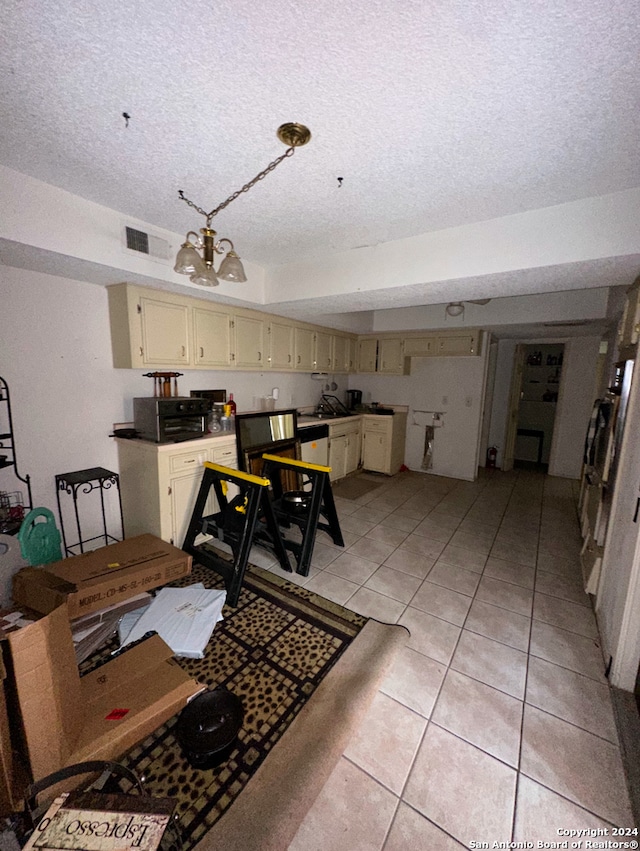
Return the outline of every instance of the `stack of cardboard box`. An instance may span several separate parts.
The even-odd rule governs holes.
[[[80,678],[77,666],[69,618],[83,616],[191,573],[191,556],[152,535],[143,535],[41,568],[26,568],[15,575],[14,602],[40,613],[43,617],[0,636],[0,815],[18,810],[27,784],[68,765],[93,759],[116,759],[177,712],[203,688],[180,668],[172,658],[172,651],[159,636],[153,636]]]

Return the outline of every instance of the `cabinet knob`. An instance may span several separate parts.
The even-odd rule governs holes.
[[[262,354],[259,350],[258,352],[258,361],[261,361],[262,359]]]
[[[288,354],[288,363],[291,363],[292,358],[291,354]]]
[[[300,364],[301,362],[301,355],[298,355],[297,358],[297,363]]]
[[[203,358],[204,356],[204,351],[203,347],[200,347],[200,357]]]

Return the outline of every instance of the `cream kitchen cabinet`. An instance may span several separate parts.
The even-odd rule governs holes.
[[[376,338],[365,338],[358,341],[358,372],[376,372],[377,366],[377,350],[378,342]]]
[[[333,335],[333,372],[338,373],[349,373],[349,338],[343,335]]]
[[[314,331],[314,371],[319,372],[333,372],[333,336],[327,332],[319,331]]]
[[[358,340],[357,336],[344,333],[336,333],[333,337],[333,368],[334,372],[343,373],[355,373],[357,370],[358,358]]]
[[[435,354],[436,350],[436,336],[432,337],[422,337],[406,338],[404,342],[404,357],[419,356],[431,356]]]
[[[335,481],[343,478],[351,473],[356,472],[360,464],[361,446],[361,420],[358,418],[334,424],[329,424],[329,466],[331,467],[330,480]]]
[[[294,333],[295,365],[295,370],[310,372],[315,371],[314,358],[314,331],[309,328],[296,326]]]
[[[294,325],[283,321],[271,321],[267,329],[268,337],[268,364],[269,368],[277,370],[289,370],[293,368],[294,362]]]
[[[345,475],[356,472],[360,466],[361,460],[362,427],[360,421],[357,422],[346,433],[347,440],[345,464]]]
[[[294,370],[303,372],[326,371],[354,372],[353,346],[357,338],[342,334],[336,357],[336,335],[326,329],[292,321],[250,309],[233,308],[207,300],[122,283],[107,287],[110,318],[113,364],[117,368],[137,368],[152,367],[169,370],[188,367],[196,369]],[[345,352],[344,338],[348,338],[349,351]]]
[[[378,340],[378,350],[377,373],[392,374],[400,375],[404,374],[403,340],[399,338],[383,338]]]
[[[227,311],[198,306],[193,309],[193,318],[195,353],[195,364],[201,366],[227,368],[232,365],[231,357],[232,351],[232,320],[230,315]]]
[[[338,434],[330,437],[329,444],[329,467],[331,468],[330,477],[330,481],[335,481],[341,479],[346,475],[345,471],[346,467],[347,440],[346,435]]]
[[[438,335],[437,340],[436,354],[439,356],[474,355],[479,354],[478,337],[477,333],[454,335]]]
[[[231,357],[232,363],[238,368],[264,369],[267,364],[265,353],[265,323],[263,319],[238,314],[233,316],[234,338],[234,350]]]
[[[357,338],[349,338],[348,351],[347,372],[356,372],[357,368],[358,350],[358,342]]]
[[[362,458],[362,465],[365,470],[393,475],[399,471],[404,461],[404,451],[407,414],[403,412],[396,412],[393,416],[377,415],[363,415]]]
[[[235,437],[225,435],[180,443],[158,445],[146,441],[117,439],[122,503],[126,533],[128,537],[148,532],[180,547],[184,539],[200,485],[205,461],[211,461],[233,468],[237,467]],[[207,512],[213,513],[217,507],[213,495],[207,504]]]
[[[192,360],[190,300],[173,294],[121,284],[108,288],[109,307],[114,368],[142,368],[147,366],[171,368],[190,365]]]
[[[360,338],[359,343],[358,372],[376,372],[380,374],[391,374],[400,375],[405,374],[404,359],[404,340],[399,337],[383,337],[379,338]]]

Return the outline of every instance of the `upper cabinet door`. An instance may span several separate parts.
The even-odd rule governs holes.
[[[333,370],[333,364],[332,347],[333,335],[322,331],[315,332],[314,351],[314,367],[316,371],[323,372],[328,372]]]
[[[357,368],[358,346],[358,342],[357,338],[348,338],[348,349],[347,372],[356,372]]]
[[[405,339],[404,344],[404,353],[405,357],[410,356],[433,356],[436,352],[436,337],[410,337]]]
[[[377,356],[377,348],[378,342],[376,338],[368,338],[359,340],[358,349],[358,372],[376,372]]]
[[[185,304],[167,302],[142,295],[139,301],[142,332],[142,361],[144,365],[182,365],[186,366],[190,364],[189,329],[189,307]]]
[[[231,363],[231,315],[223,311],[199,307],[195,307],[194,315],[195,364],[200,366],[221,367],[229,367]]]
[[[269,358],[268,362],[271,369],[286,370],[293,369],[294,363],[294,326],[284,322],[276,321],[272,321],[269,326],[268,332],[269,344]]]
[[[392,374],[403,374],[403,341],[399,338],[391,338],[387,339],[383,338],[378,341],[378,372]]]
[[[295,369],[310,372],[314,371],[314,331],[310,329],[295,327]]]
[[[349,340],[347,337],[340,335],[334,335],[333,340],[333,369],[335,372],[342,373],[349,372]]]
[[[438,335],[437,354],[441,356],[464,355],[473,355],[479,353],[475,334],[468,335],[444,336]]]
[[[264,342],[264,320],[248,317],[237,314],[234,318],[235,326],[235,358],[234,362],[236,367],[264,369],[266,365]]]

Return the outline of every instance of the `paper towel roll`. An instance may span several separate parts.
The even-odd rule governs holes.
[[[12,596],[12,578],[17,571],[28,564],[22,557],[19,542],[16,537],[4,534],[0,534],[0,606],[7,607],[11,604]]]

